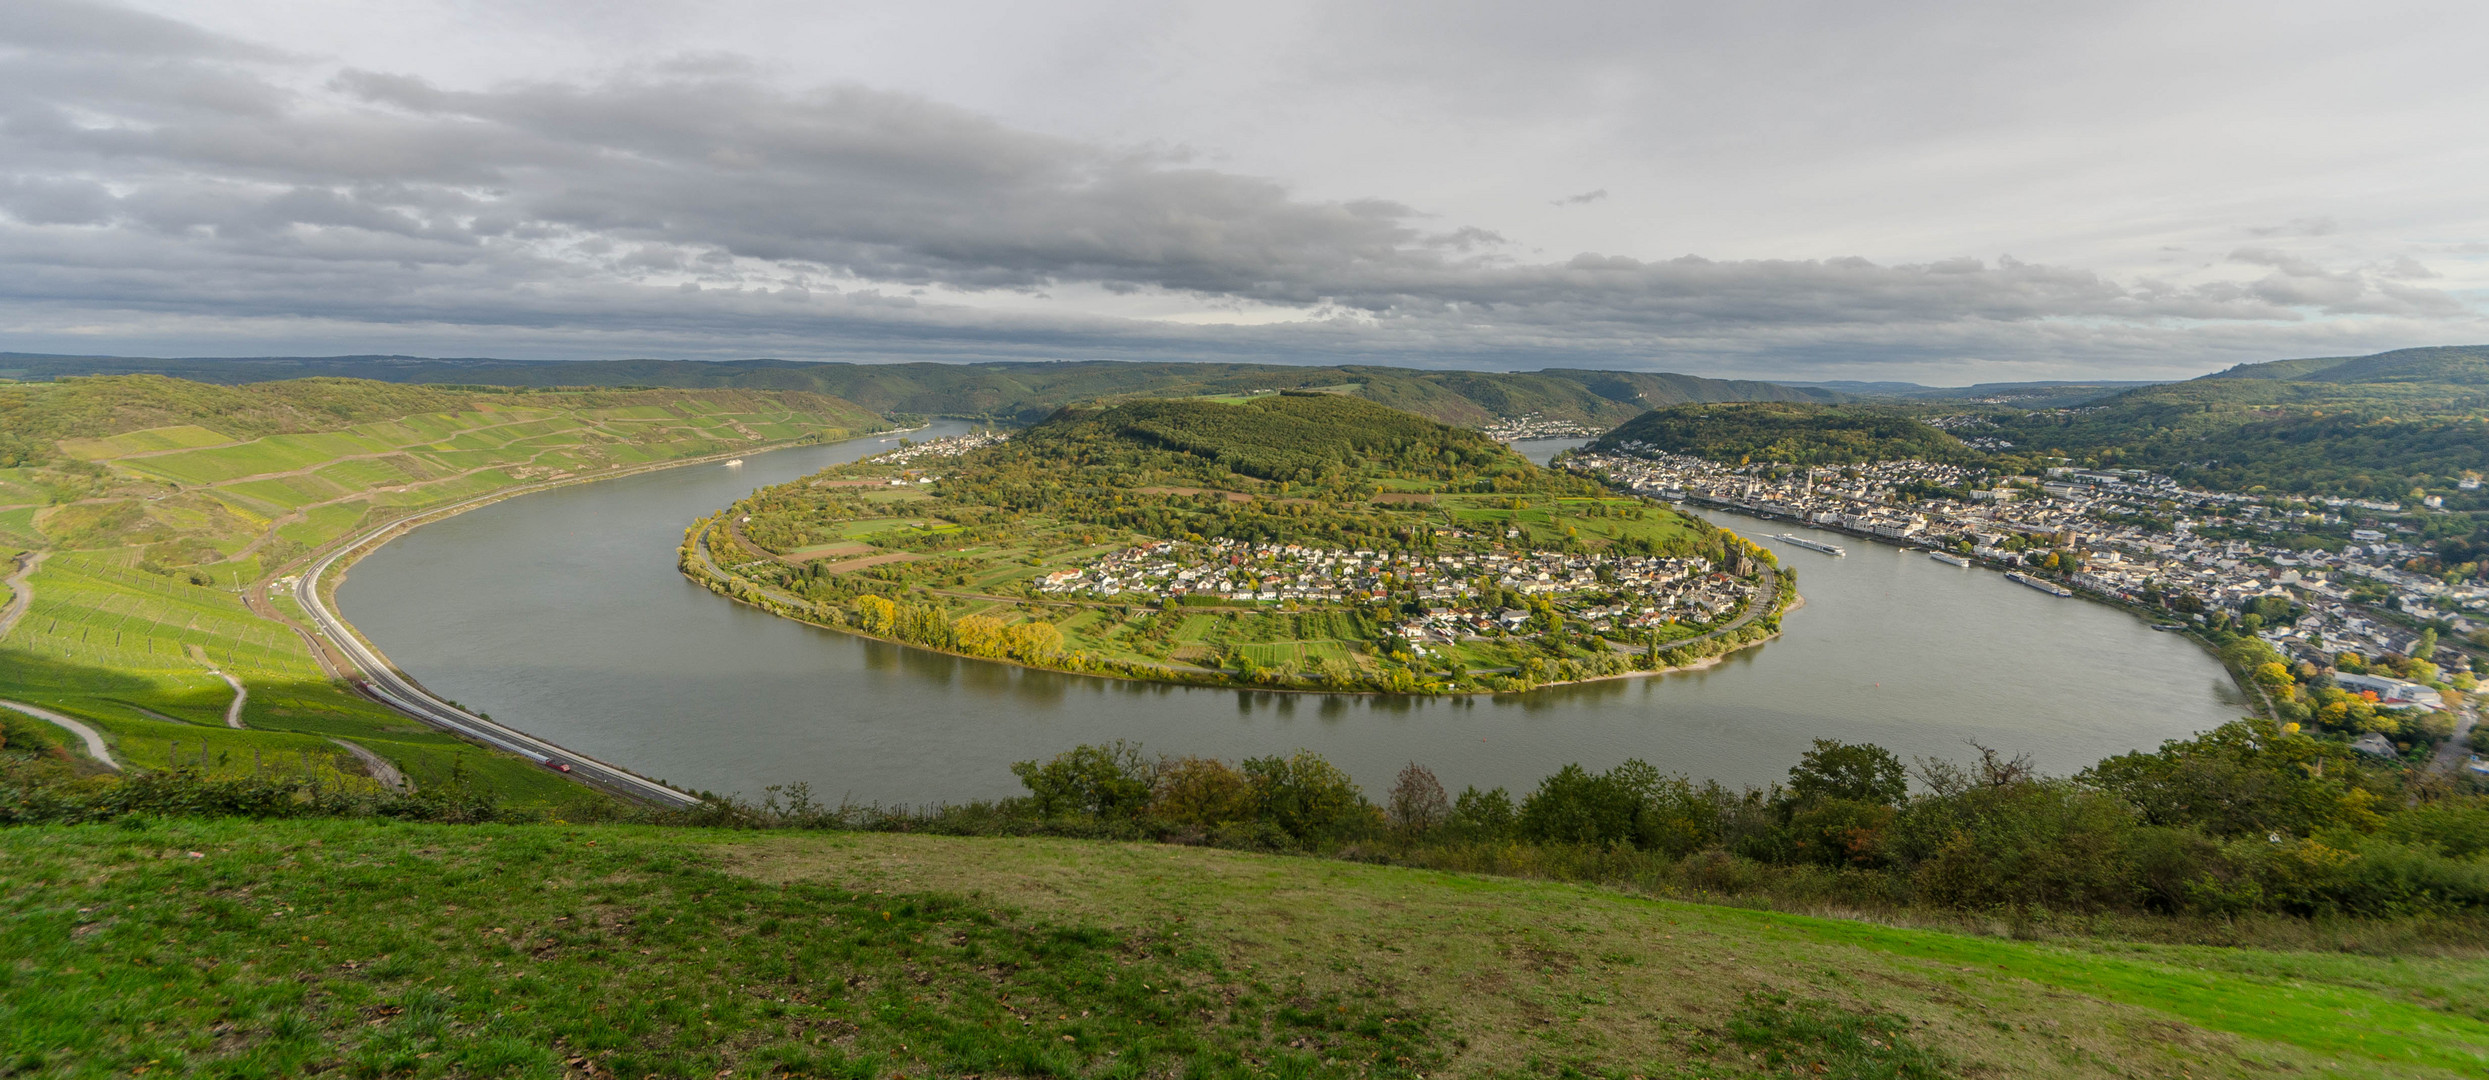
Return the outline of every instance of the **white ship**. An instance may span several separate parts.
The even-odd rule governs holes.
[[[1791,544],[1837,557],[1844,557],[1846,553],[1845,549],[1836,545],[1822,543],[1790,534],[1778,534],[1775,538]]]
[[[723,463],[728,467],[738,467],[744,464],[744,460],[740,458],[736,458]]]
[[[2009,580],[2061,598],[2074,596],[2072,591],[2059,585],[2015,571],[2006,573],[2005,577]]]
[[[1932,559],[1960,567],[1972,567],[1972,563],[1969,559],[1960,555],[1947,552],[1938,551],[1929,553]]]

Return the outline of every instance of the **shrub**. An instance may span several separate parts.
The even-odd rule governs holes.
[[[1085,815],[1118,819],[1136,818],[1149,808],[1156,783],[1155,767],[1141,755],[1139,746],[1119,740],[1109,745],[1080,745],[1042,764],[1032,760],[1013,764],[1012,770],[1027,788],[1036,811],[1043,816]]]
[[[1258,818],[1301,845],[1350,838],[1380,825],[1380,816],[1346,772],[1311,751],[1300,750],[1291,756],[1247,759],[1241,767],[1251,789]]]

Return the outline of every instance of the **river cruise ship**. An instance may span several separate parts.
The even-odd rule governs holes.
[[[2015,571],[2005,574],[2006,579],[2061,598],[2070,597],[2075,594],[2069,589],[2051,582]]]
[[[1775,538],[1791,544],[1837,557],[1845,557],[1847,551],[1841,546],[1818,542],[1791,534],[1778,534]]]

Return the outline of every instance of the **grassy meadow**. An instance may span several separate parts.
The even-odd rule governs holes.
[[[226,389],[133,376],[0,386],[0,413],[21,429],[50,436],[48,453],[0,471],[0,546],[44,558],[27,580],[33,600],[0,645],[0,695],[77,717],[102,731],[119,762],[152,768],[180,764],[219,775],[280,770],[362,777],[366,767],[334,740],[348,740],[393,762],[415,785],[459,771],[514,799],[557,803],[586,793],[539,768],[444,736],[350,693],[328,675],[296,627],[306,621],[282,588],[270,588],[318,551],[388,521],[523,486],[603,476],[688,458],[868,431],[880,420],[847,403],[813,394],[693,390],[551,393],[412,388],[327,379]],[[249,690],[239,729],[227,725],[229,674]]]
[[[0,1033],[0,1068],[27,1075],[666,1076],[1511,1076],[1704,1077],[2475,1076],[2489,1060],[2489,988],[2473,961],[1981,937],[1642,898],[1594,888],[1178,846],[883,834],[769,834],[615,826],[435,826],[366,821],[131,821],[0,833]]]

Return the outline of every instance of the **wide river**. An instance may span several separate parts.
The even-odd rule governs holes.
[[[1765,538],[1792,526],[1723,514],[1710,517],[1772,547],[1799,572],[1804,607],[1786,618],[1782,637],[1703,672],[1599,682],[1502,697],[1414,700],[1184,688],[1047,673],[932,654],[793,623],[730,602],[684,580],[672,564],[683,526],[753,490],[888,447],[884,438],[755,454],[741,466],[699,465],[525,495],[420,528],[357,563],[338,592],[342,613],[428,688],[528,732],[685,788],[756,794],[766,785],[807,781],[819,797],[916,804],[1017,793],[1008,765],[1084,743],[1134,739],[1150,751],[1240,758],[1310,748],[1348,769],[1377,797],[1409,760],[1430,766],[1448,786],[1525,788],[1570,761],[1601,770],[1627,758],[1733,785],[1777,780],[1815,737],[1874,742],[1906,755],[1968,756],[1968,739],[2030,755],[2056,773],[2226,722],[2236,697],[2219,665],[2191,644],[2105,606],[2047,596],[1989,573],[1936,563],[1923,554],[1804,529],[1850,551],[1840,559]],[[1518,447],[1540,461],[1571,442],[1548,441]],[[940,423],[917,438],[966,430]]]

